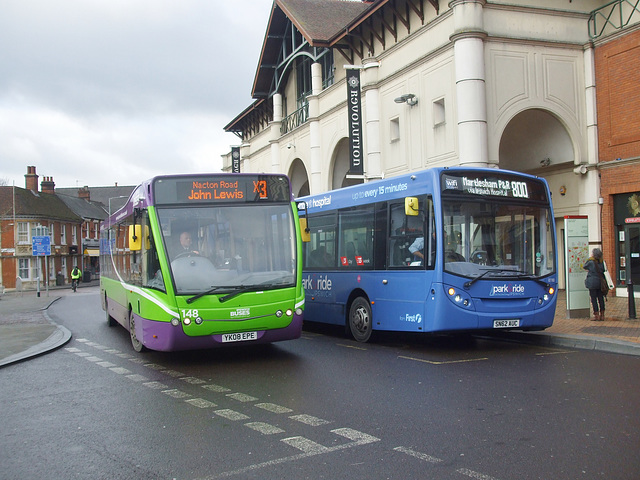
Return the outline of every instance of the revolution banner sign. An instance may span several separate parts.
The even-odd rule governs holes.
[[[231,147],[232,167],[232,173],[240,173],[240,147]]]
[[[360,80],[360,73],[359,69],[346,69],[347,85],[347,98],[348,112],[349,132],[350,154],[350,162],[349,175],[364,175],[363,160],[363,143],[362,120]]]

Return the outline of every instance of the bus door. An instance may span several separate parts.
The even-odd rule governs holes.
[[[403,331],[425,331],[429,329],[425,325],[429,317],[427,305],[434,271],[436,255],[435,219],[433,211],[433,202],[430,196],[411,197],[411,211],[408,213],[405,199],[389,203],[387,213],[387,268],[376,272],[378,287],[374,307],[374,328]]]

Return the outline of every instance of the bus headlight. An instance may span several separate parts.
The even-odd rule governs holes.
[[[171,319],[171,325],[175,327],[179,326],[180,324],[180,319],[175,317]]]
[[[455,304],[460,307],[464,307],[471,308],[472,303],[470,296],[466,292],[462,290],[458,290],[454,287],[444,287],[449,299]]]
[[[191,323],[191,319],[189,318],[184,318],[183,322],[185,326],[186,325],[190,325]]]
[[[194,320],[197,325],[201,325],[203,323],[203,319],[199,316],[194,319]]]
[[[287,309],[286,314],[286,315],[290,317],[291,316],[293,315],[293,311],[291,309]]]
[[[303,314],[303,310],[300,308],[298,308],[295,310],[295,314],[298,316],[302,316]]]
[[[279,318],[282,317],[283,313],[282,310],[278,310],[275,312],[275,316]]]

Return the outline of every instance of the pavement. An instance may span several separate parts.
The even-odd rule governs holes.
[[[592,321],[588,318],[567,318],[565,291],[559,291],[555,318],[552,326],[541,332],[529,332],[507,331],[492,332],[492,337],[499,337],[512,341],[542,345],[587,349],[632,355],[640,355],[640,319],[629,319],[629,306],[627,297],[607,297],[605,320],[601,322]],[[66,327],[54,323],[47,314],[48,307],[63,296],[75,294],[67,287],[50,287],[49,292],[41,291],[39,297],[35,291],[13,292],[6,293],[0,296],[0,367],[26,360],[46,353],[61,347],[70,341],[72,334]],[[80,284],[79,292],[98,292],[99,280]]]

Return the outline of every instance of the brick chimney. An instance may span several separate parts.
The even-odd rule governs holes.
[[[36,173],[36,166],[27,166],[27,173],[25,176],[25,187],[27,190],[31,190],[37,193],[38,191],[38,176]]]
[[[87,201],[90,201],[90,191],[88,186],[84,186],[83,188],[78,189],[78,197]]]
[[[55,192],[55,184],[53,180],[53,177],[43,177],[43,181],[41,183],[41,189],[42,193],[50,194],[54,194]]]

